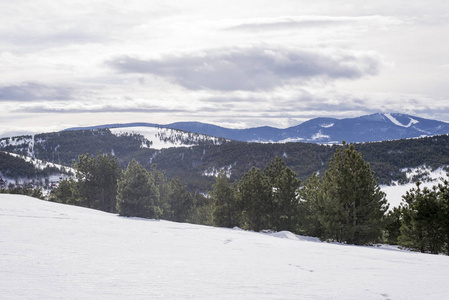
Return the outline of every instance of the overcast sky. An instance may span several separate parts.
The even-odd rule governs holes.
[[[352,117],[379,112],[400,112],[449,122],[449,0],[369,1],[240,0],[236,1],[190,0],[179,1],[85,0],[16,0],[0,2],[0,136],[61,130],[68,127],[131,122],[148,122],[164,124],[179,121],[197,121],[235,128],[262,126],[289,127],[315,117]]]

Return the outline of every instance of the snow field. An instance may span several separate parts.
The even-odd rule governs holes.
[[[441,179],[448,179],[447,172],[440,168],[432,171],[431,169],[425,166],[420,167],[412,168],[401,169],[402,172],[407,172],[406,176],[408,180],[411,180],[414,175],[421,174],[427,174],[423,179],[420,187],[422,190],[425,186],[430,189],[434,186],[438,185],[438,183],[441,183]],[[411,190],[412,188],[416,188],[416,183],[410,182],[402,185],[397,185],[397,183],[393,183],[393,185],[388,186],[384,185],[380,186],[382,191],[386,193],[386,197],[390,206],[390,210],[394,207],[398,207],[402,202],[402,196],[406,194],[406,192]]]
[[[408,252],[391,249],[322,243],[313,238],[301,237],[288,232],[268,234],[163,221],[128,218],[89,209],[47,202],[20,195],[0,194],[0,299],[262,299],[444,299],[449,293],[449,261],[449,257]]]
[[[191,140],[191,138],[189,139],[189,133],[183,131],[172,129],[155,127],[138,126],[132,127],[111,128],[111,133],[119,136],[120,135],[128,133],[139,134],[145,137],[145,139],[152,142],[150,148],[159,150],[174,147],[190,147],[196,144],[187,144],[182,141],[184,140]],[[196,143],[206,140],[213,140],[215,144],[219,143],[219,138],[210,137],[205,135],[195,134],[191,133],[190,135],[194,138]],[[169,141],[171,140],[164,141],[163,138],[174,139],[174,141]],[[147,147],[145,144],[141,147]]]

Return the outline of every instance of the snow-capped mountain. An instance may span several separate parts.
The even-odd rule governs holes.
[[[312,143],[341,143],[343,140],[350,143],[369,142],[375,141],[392,140],[425,136],[430,136],[449,133],[449,123],[416,117],[410,115],[394,113],[390,114],[384,114],[379,113],[375,114],[354,118],[340,119],[332,118],[316,118],[305,122],[296,126],[284,129],[279,129],[271,127],[262,127],[238,130],[224,128],[207,124],[197,123],[175,123],[167,125],[167,127],[185,130],[214,136],[218,136],[240,141],[259,142],[293,142],[298,141]]]
[[[205,123],[195,122],[180,122],[163,125],[148,123],[114,124],[80,128],[72,128],[68,130],[85,129],[136,127],[170,128],[215,137],[219,137],[232,140],[250,142],[288,142],[327,143],[335,144],[344,141],[351,143],[369,142],[438,135],[449,133],[449,123],[398,113],[377,113],[354,118],[339,119],[333,118],[315,118],[293,127],[282,129],[267,126],[247,129],[231,129]]]

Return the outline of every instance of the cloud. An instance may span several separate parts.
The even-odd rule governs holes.
[[[4,86],[0,87],[0,101],[23,101],[46,100],[67,100],[72,99],[73,89],[69,87],[61,86],[51,86],[34,82],[27,82],[16,85],[12,85]]]
[[[264,22],[248,23],[242,24],[228,28],[226,30],[240,30],[259,31],[274,30],[295,29],[300,28],[323,27],[345,25],[351,23],[351,22],[343,20],[319,20],[304,20],[298,21],[290,20],[274,22]]]
[[[38,102],[36,103],[25,104],[14,107],[11,112],[18,113],[42,113],[69,114],[92,113],[171,113],[184,112],[185,110],[169,108],[161,106],[151,105],[142,106],[138,104],[124,105],[121,103],[105,103],[100,102],[96,103],[86,102],[74,102],[70,103],[64,102],[51,103],[45,102]]]
[[[166,56],[159,59],[141,59],[129,56],[124,56],[108,61],[107,65],[122,73],[146,73],[164,77],[173,82],[191,90],[205,89],[226,91],[241,90],[251,91],[258,90],[270,90],[280,86],[297,82],[305,82],[317,79],[325,80],[348,79],[357,79],[365,76],[378,74],[381,66],[381,61],[378,55],[372,52],[361,52],[337,50],[270,48],[253,47],[251,48],[234,48],[207,50],[200,53],[175,55]]]
[[[262,18],[249,20],[240,24],[227,27],[225,30],[240,31],[240,30],[249,31],[285,30],[293,29],[316,28],[343,26],[359,26],[361,25],[379,27],[383,27],[391,25],[397,25],[402,23],[401,19],[382,16],[364,16],[350,17],[346,16],[342,17],[328,16],[305,16],[287,17],[283,17],[271,18]]]

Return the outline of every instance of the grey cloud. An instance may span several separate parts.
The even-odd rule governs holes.
[[[16,109],[14,112],[29,113],[55,113],[59,114],[62,113],[66,114],[79,113],[137,113],[179,113],[185,112],[185,110],[173,109],[169,109],[161,107],[147,108],[140,108],[136,107],[128,108],[117,107],[108,105],[97,107],[84,106],[78,107],[54,107],[44,104],[41,105],[23,106]]]
[[[0,101],[23,101],[46,100],[65,100],[72,99],[73,89],[69,87],[57,86],[51,86],[33,82],[27,82],[17,85],[12,85],[0,87]]]
[[[226,30],[234,30],[257,31],[277,30],[294,29],[309,28],[316,27],[320,27],[339,26],[354,23],[354,21],[346,20],[329,20],[324,19],[320,20],[300,20],[296,21],[294,20],[290,20],[274,22],[258,22],[242,24],[226,28]]]
[[[361,25],[361,24],[366,25],[383,26],[387,25],[398,24],[403,21],[397,18],[375,15],[371,16],[357,16],[353,17],[347,16],[342,17],[326,16],[306,16],[292,17],[270,18],[251,20],[247,22],[225,28],[224,30],[231,31],[260,31],[301,29],[330,27],[334,28],[337,26],[345,26],[350,25],[355,27]]]
[[[309,81],[315,79],[333,80],[338,79],[356,79],[368,75],[374,75],[378,73],[381,65],[380,59],[372,53],[359,53],[339,51],[300,50],[290,49],[269,49],[252,47],[254,48],[239,48],[210,50],[197,54],[186,54],[178,56],[167,56],[160,59],[150,59],[146,60],[133,57],[125,56],[108,61],[107,65],[123,73],[146,73],[164,77],[175,83],[192,90],[206,89],[226,91],[237,90],[268,90],[298,81]]]

